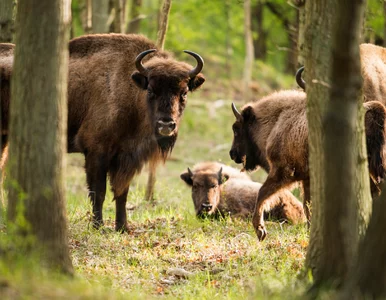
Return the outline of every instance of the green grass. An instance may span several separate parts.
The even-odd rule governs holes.
[[[190,191],[178,175],[202,160],[214,160],[235,166],[229,157],[232,135],[231,126],[234,120],[230,107],[231,101],[213,94],[205,98],[207,91],[203,90],[195,95],[191,95],[180,128],[178,141],[169,160],[157,170],[156,201],[151,203],[143,201],[147,177],[146,169],[132,183],[128,199],[128,219],[131,230],[129,234],[120,234],[113,231],[115,208],[111,191],[107,193],[104,208],[105,230],[100,232],[93,230],[90,222],[91,206],[88,200],[83,166],[84,160],[82,155],[68,155],[66,175],[67,209],[69,228],[69,242],[72,259],[76,274],[72,280],[46,273],[36,265],[29,267],[22,261],[16,266],[0,264],[0,299],[195,299],[289,299],[301,297],[307,284],[298,278],[302,271],[308,240],[308,232],[304,225],[292,225],[267,222],[268,236],[263,243],[258,242],[249,220],[224,219],[219,221],[200,221],[195,218]],[[254,180],[262,182],[266,175],[262,170],[252,174]],[[178,276],[176,268],[182,269],[190,275],[186,277]],[[0,237],[6,235],[4,225],[0,230]]]

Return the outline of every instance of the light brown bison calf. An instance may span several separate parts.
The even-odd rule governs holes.
[[[192,198],[194,203],[196,215],[199,217],[209,216],[216,217],[223,216],[248,217],[252,216],[256,203],[257,196],[262,185],[253,181],[244,173],[242,173],[238,170],[222,164],[214,162],[204,162],[194,166],[192,172],[188,167],[188,171],[181,174],[181,179],[185,181],[188,186],[192,187]],[[264,203],[264,211],[274,219],[284,219],[296,224],[306,220],[301,203],[288,190],[284,190],[272,196],[272,197]]]

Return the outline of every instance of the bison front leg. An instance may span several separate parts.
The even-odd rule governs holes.
[[[116,222],[115,227],[116,231],[123,232],[125,231],[128,232],[127,216],[126,207],[127,198],[128,192],[128,188],[124,190],[124,191],[121,195],[117,196],[118,195],[114,194],[114,197],[116,205]]]
[[[103,225],[103,203],[105,198],[106,190],[107,168],[107,162],[104,156],[98,154],[88,153],[85,158],[86,158],[86,174],[89,191],[89,197],[92,204],[93,214],[93,227],[97,229]]]
[[[252,220],[253,225],[258,238],[261,241],[265,239],[267,235],[267,231],[265,227],[264,218],[264,212],[266,201],[268,201],[271,196],[281,189],[285,187],[294,181],[283,176],[283,172],[277,172],[270,172],[266,180],[260,189],[258,195],[254,212]]]

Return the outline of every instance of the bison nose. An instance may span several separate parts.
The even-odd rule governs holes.
[[[174,121],[170,120],[158,120],[157,123],[158,133],[163,136],[170,136],[176,127],[176,123]]]
[[[233,149],[231,149],[229,153],[230,154],[230,158],[233,160],[237,159],[236,158],[236,151]]]
[[[210,204],[203,203],[202,206],[202,210],[206,211],[210,211],[211,210],[213,206]]]

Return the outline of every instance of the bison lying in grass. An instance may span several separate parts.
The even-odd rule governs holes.
[[[298,181],[303,182],[304,192],[304,208],[308,220],[310,220],[309,206],[310,198],[310,187],[308,157],[308,128],[306,114],[306,95],[304,91],[284,90],[272,94],[252,103],[245,104],[240,113],[232,103],[232,109],[237,121],[232,125],[234,136],[230,157],[237,163],[242,163],[246,171],[252,171],[260,166],[268,172],[268,177],[260,189],[252,222],[259,239],[263,240],[267,234],[264,224],[264,218],[263,214],[266,203],[276,192]],[[373,192],[380,180],[384,178],[385,168],[383,158],[385,151],[385,126],[386,110],[384,105],[377,101],[371,101],[364,104],[366,111],[365,124],[368,150],[369,168]]]
[[[252,216],[261,184],[254,182],[244,173],[238,170],[222,164],[214,162],[204,162],[195,165],[192,170],[182,173],[180,177],[188,186],[192,187],[192,197],[194,204],[197,217],[209,216],[216,217],[223,216],[248,217]],[[284,219],[296,224],[306,220],[301,203],[288,190],[284,190],[274,195],[265,202],[264,208],[264,212],[274,219],[280,220]]]

